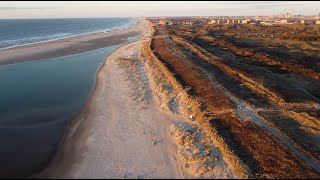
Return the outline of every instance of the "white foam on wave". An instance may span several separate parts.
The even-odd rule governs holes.
[[[59,33],[50,35],[37,36],[31,37],[19,39],[10,40],[6,40],[0,41],[0,49],[5,49],[15,47],[21,45],[31,44],[35,42],[41,42],[49,40],[57,39],[70,36],[74,34],[71,33]]]
[[[110,31],[124,29],[133,26],[137,24],[137,20],[132,19],[129,22],[119,26],[109,27],[109,28],[92,31],[84,33],[58,33],[49,35],[37,36],[26,38],[11,40],[0,40],[0,51],[3,50],[17,47],[29,45],[46,42],[54,41],[67,38],[95,33],[102,32],[106,32]]]

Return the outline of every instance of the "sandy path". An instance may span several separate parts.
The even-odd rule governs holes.
[[[127,80],[127,76],[124,69],[119,67],[117,60],[118,57],[137,56],[137,49],[142,41],[140,40],[126,45],[118,49],[109,55],[99,73],[97,87],[90,101],[85,109],[73,122],[70,126],[62,147],[56,158],[52,162],[46,170],[33,177],[58,178],[177,178],[181,177],[179,169],[173,159],[174,155],[170,148],[168,138],[166,137],[169,133],[169,126],[176,117],[160,112],[153,104],[152,99],[148,99],[149,103],[143,102],[138,102],[131,97],[130,93],[132,84]]]

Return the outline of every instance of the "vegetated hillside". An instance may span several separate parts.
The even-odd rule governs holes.
[[[220,60],[210,61],[213,57],[210,52],[205,50],[200,44],[192,44],[192,37],[199,36],[191,29],[179,29],[180,32],[170,29],[169,30],[164,26],[157,26],[155,35],[153,39],[150,47],[156,57],[165,67],[176,80],[186,89],[189,95],[200,102],[199,111],[203,113],[198,119],[215,141],[233,168],[240,164],[251,169],[250,177],[265,178],[317,178],[318,174],[313,171],[309,166],[298,157],[285,145],[263,128],[250,121],[243,119],[229,110],[234,108],[233,103],[210,82],[208,75],[213,75],[218,76],[220,71],[225,79],[233,80],[235,84],[239,84],[245,80],[254,82],[247,73],[234,66],[230,65],[228,61],[216,62]],[[248,98],[258,96],[257,91],[248,88]],[[183,35],[191,37],[190,41],[183,41]],[[269,100],[270,96],[266,95],[265,97],[270,102],[277,106],[275,102]],[[220,83],[226,88],[232,88],[231,85]],[[242,78],[236,76],[240,73],[244,74]],[[172,36],[177,34],[181,39]],[[268,93],[269,89],[267,88],[263,90]],[[241,95],[233,93],[236,97]],[[264,84],[261,84],[261,88],[264,88]]]
[[[287,77],[294,76],[290,79],[303,80],[305,81],[294,81],[300,86],[304,86],[310,94],[320,99],[320,92],[316,90],[320,88],[320,68],[316,65],[320,63],[316,59],[317,57],[313,58],[313,60],[293,59],[283,59],[280,57],[275,57],[277,53],[267,53],[259,50],[255,50],[252,48],[237,46],[237,43],[233,44],[233,43],[220,36],[211,36],[205,27],[201,27],[195,32],[193,28],[187,27],[168,27],[170,34],[177,35],[204,48],[205,50],[230,62],[233,60],[232,64],[238,63],[246,64],[252,67],[255,66],[272,72],[279,75],[286,75]],[[286,95],[291,92],[292,95],[301,93],[294,93],[291,91],[283,91]],[[274,86],[273,89],[277,89],[281,91],[281,86]],[[248,69],[248,66],[244,68],[244,69]],[[287,98],[289,101],[292,98]],[[267,50],[269,52],[272,50]]]
[[[230,90],[234,95],[246,102],[253,107],[263,107],[267,109],[259,109],[264,118],[279,129],[299,146],[301,151],[303,151],[319,161],[318,154],[320,150],[317,146],[320,124],[312,122],[320,119],[318,118],[306,117],[305,114],[299,112],[293,115],[285,110],[295,110],[299,111],[299,108],[306,109],[313,109],[319,105],[319,91],[315,90],[320,88],[320,81],[312,78],[317,76],[306,77],[307,73],[304,76],[300,75],[303,68],[307,72],[314,72],[306,67],[301,68],[297,71],[288,71],[282,68],[284,60],[273,60],[280,66],[269,66],[255,59],[261,59],[260,56],[266,57],[272,60],[269,55],[260,52],[256,52],[250,48],[241,48],[219,37],[215,37],[209,36],[205,28],[195,32],[192,28],[188,27],[176,28],[168,27],[170,33],[174,37],[179,37],[174,39],[177,44],[186,46],[190,52],[185,52],[190,55],[197,54],[190,59],[196,59],[200,62],[202,60],[212,65],[220,70],[220,73],[212,67],[205,65],[211,72],[215,74],[216,79],[226,88]],[[269,112],[267,108],[276,109],[283,109],[286,113],[279,117],[269,116],[274,112]],[[291,76],[303,78],[306,83],[300,84],[292,80]],[[300,117],[305,117],[303,122]],[[225,78],[226,74],[229,78]]]

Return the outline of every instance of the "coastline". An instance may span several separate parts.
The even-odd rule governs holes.
[[[180,178],[184,176],[177,161],[176,154],[172,148],[174,143],[168,137],[170,131],[169,126],[174,121],[181,120],[181,117],[164,113],[154,104],[152,96],[141,97],[141,101],[135,99],[135,95],[134,89],[137,84],[128,79],[130,72],[130,68],[135,68],[137,74],[133,75],[136,78],[141,78],[140,73],[143,72],[143,79],[148,76],[146,70],[138,69],[143,67],[142,62],[139,67],[123,67],[121,63],[121,58],[131,57],[134,62],[139,56],[139,49],[142,44],[150,34],[149,25],[139,26],[144,29],[139,39],[133,42],[127,43],[115,49],[105,58],[104,62],[99,69],[94,90],[87,103],[82,109],[70,122],[66,128],[63,138],[55,155],[48,165],[41,171],[28,178],[143,178]],[[151,90],[146,80],[143,88],[151,94]]]
[[[109,56],[111,56],[117,51],[125,46],[138,41],[143,38],[142,32],[139,39],[129,42],[122,44],[118,47],[111,51],[104,59],[96,74],[96,79],[95,84],[92,90],[92,92],[84,106],[80,110],[73,118],[71,118],[69,122],[64,131],[63,137],[60,142],[55,153],[47,165],[39,172],[33,174],[28,178],[50,178],[53,176],[57,176],[55,169],[59,166],[64,159],[64,154],[69,151],[71,147],[68,140],[74,136],[77,136],[77,132],[81,132],[78,136],[84,137],[88,136],[88,132],[83,129],[83,130],[78,131],[81,125],[85,125],[91,122],[85,122],[89,114],[92,110],[92,105],[96,99],[97,99],[102,87],[102,83],[103,79],[101,72],[105,67]],[[74,154],[79,158],[73,158],[71,163],[75,163],[81,158],[79,154]],[[140,25],[142,19],[137,19],[136,25],[129,28],[134,28]],[[65,163],[64,165],[70,166],[70,163]],[[67,172],[69,168],[67,167],[65,172]],[[83,138],[78,138],[81,139]]]
[[[96,49],[114,45],[119,45],[127,42],[127,38],[138,35],[140,33],[137,28],[139,25],[139,19],[135,19],[136,22],[135,25],[124,28],[109,31],[97,32],[87,34],[83,34],[56,40],[40,42],[33,44],[26,45],[4,49],[0,50],[0,65],[8,64],[12,64],[22,62],[34,60],[39,60],[77,54],[89,51]]]
[[[45,174],[50,174],[51,169],[58,164],[62,159],[65,152],[65,148],[67,143],[71,143],[67,141],[67,140],[77,132],[79,126],[81,126],[87,118],[92,106],[93,101],[97,98],[98,91],[101,85],[101,81],[102,81],[101,77],[99,77],[99,75],[101,71],[104,67],[105,66],[105,62],[109,56],[117,50],[126,45],[131,43],[133,42],[128,42],[118,47],[111,52],[104,59],[96,74],[96,79],[95,84],[93,87],[92,92],[84,106],[80,109],[80,110],[74,117],[70,119],[70,121],[64,131],[63,137],[60,142],[55,153],[45,168],[39,172],[31,176],[30,178],[38,178],[50,176]],[[76,159],[74,159],[75,163]]]
[[[170,179],[175,178],[195,178],[200,176],[197,172],[202,165],[189,169],[185,169],[186,162],[181,157],[180,150],[178,144],[179,134],[177,134],[177,125],[189,124],[183,116],[163,110],[158,101],[154,82],[144,59],[140,48],[149,41],[152,30],[147,21],[142,20],[140,26],[142,34],[139,39],[119,46],[106,56],[96,75],[96,80],[93,92],[87,102],[76,116],[70,120],[65,130],[56,152],[46,167],[41,171],[32,175],[28,178],[113,178],[127,178],[131,179],[158,178]],[[223,160],[219,160],[218,164],[208,176],[223,178],[233,177],[231,170]],[[211,152],[222,155],[217,148],[213,148]]]

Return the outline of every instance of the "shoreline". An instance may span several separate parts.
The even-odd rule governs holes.
[[[101,30],[84,33],[78,34],[73,35],[59,38],[46,40],[42,41],[29,43],[18,45],[1,48],[0,47],[0,52],[2,51],[9,50],[17,48],[21,48],[26,46],[30,46],[44,43],[48,43],[61,40],[70,39],[79,37],[89,35],[91,35],[103,33],[110,33],[110,32],[123,30],[136,26],[138,22],[138,18],[130,18],[133,19],[135,21],[133,25],[131,25],[124,27],[116,29],[106,30]]]
[[[138,28],[141,19],[135,18],[136,23],[132,26],[126,28],[122,28],[115,30],[100,32],[78,35],[72,37],[68,37],[56,40],[34,43],[36,44],[32,44],[0,50],[0,65],[13,64],[27,61],[38,60],[53,58],[81,53],[97,49],[114,45],[119,45],[127,42],[127,38],[135,36],[141,33]]]
[[[65,148],[69,142],[67,140],[76,133],[78,129],[84,122],[87,118],[91,110],[93,101],[98,98],[99,90],[101,90],[101,86],[103,79],[101,72],[106,65],[108,58],[118,50],[123,47],[132,43],[134,43],[138,41],[143,38],[144,38],[143,34],[141,32],[139,39],[137,39],[133,41],[122,44],[118,47],[113,50],[105,57],[98,70],[97,70],[95,83],[92,89],[92,93],[90,95],[87,101],[84,105],[70,120],[68,124],[65,128],[62,138],[58,146],[57,147],[56,151],[51,158],[51,159],[48,160],[48,164],[41,170],[40,171],[35,173],[28,177],[26,178],[35,178],[50,177],[50,175],[48,177],[47,174],[51,174],[50,172],[53,168],[54,170],[58,164],[62,159],[62,157],[66,149]],[[134,26],[138,26],[141,20],[137,18],[137,24]],[[81,134],[84,135],[85,137],[85,134]]]
[[[27,178],[81,178],[138,178],[163,178],[167,179],[178,178],[193,178],[202,176],[195,171],[203,166],[196,164],[201,162],[196,162],[195,167],[189,170],[185,169],[186,162],[181,157],[178,140],[177,125],[187,124],[185,132],[188,133],[188,123],[183,116],[162,109],[158,101],[153,79],[139,51],[149,39],[151,28],[145,24],[139,39],[121,45],[107,55],[96,74],[96,80],[93,91],[85,105],[81,109],[69,122],[64,131],[63,136],[54,154],[47,165],[40,171]],[[209,176],[218,177],[234,177],[225,161],[220,159],[218,165]],[[221,156],[218,150],[213,147],[213,151]]]
[[[180,166],[176,159],[176,154],[173,149],[173,141],[168,138],[170,129],[169,126],[174,121],[183,119],[179,117],[162,112],[155,103],[152,96],[141,96],[142,101],[135,99],[137,95],[134,89],[138,86],[151,94],[151,87],[147,86],[148,80],[144,79],[148,77],[148,73],[140,60],[138,60],[140,47],[145,42],[150,30],[149,26],[144,25],[140,38],[135,41],[122,45],[115,49],[105,58],[104,63],[100,66],[94,91],[86,104],[82,109],[70,122],[66,128],[64,135],[55,155],[46,167],[41,171],[27,178],[81,178],[139,178],[164,178],[168,179],[184,177],[180,170]],[[128,58],[132,61],[140,61],[140,67],[132,66],[123,66],[121,58]],[[129,79],[128,75],[134,71],[133,78],[139,78],[143,81],[142,86]]]

